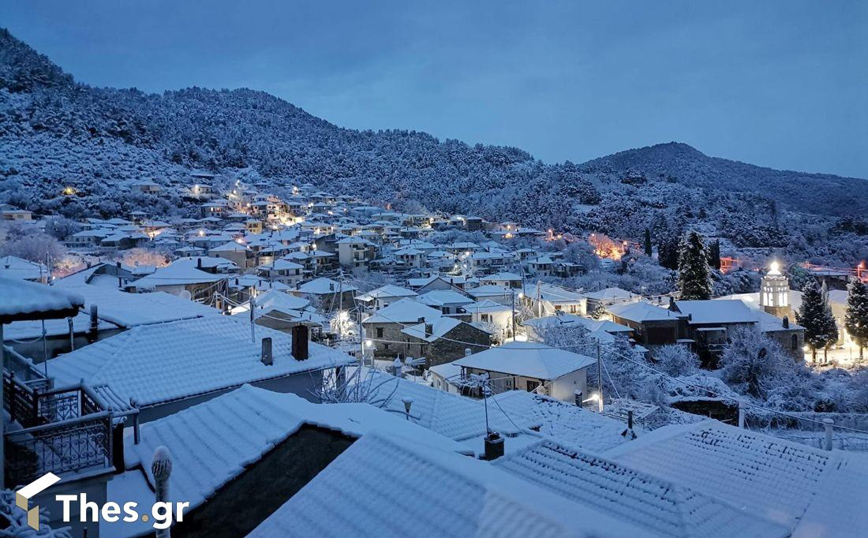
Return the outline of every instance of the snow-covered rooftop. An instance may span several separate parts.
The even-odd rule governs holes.
[[[141,325],[220,315],[219,310],[163,292],[141,293],[129,293],[102,286],[72,283],[66,284],[66,279],[58,281],[58,286],[82,296],[88,309],[95,304],[98,308],[98,318],[126,328]]]
[[[745,512],[722,501],[593,454],[550,440],[545,440],[494,461],[494,466],[576,502],[607,514],[616,519],[646,530],[661,538],[784,538],[790,533],[788,528]]]
[[[355,537],[392,538],[412,536],[463,538],[498,537],[504,538],[549,537],[553,538],[626,536],[641,538],[652,535],[515,477],[484,462],[410,442],[373,433],[356,442],[306,486],[251,533],[248,538],[304,537],[335,538]]]
[[[626,428],[626,423],[584,409],[578,406],[549,397],[518,390],[503,392],[492,397],[503,410],[510,415],[514,414],[529,417],[541,423],[540,434],[585,450],[601,453],[627,442],[626,438],[622,434]]]
[[[9,323],[13,321],[71,317],[77,315],[79,310],[84,304],[84,299],[80,294],[63,289],[21,280],[0,277],[0,319],[0,323]]]
[[[391,284],[388,284],[370,291],[358,297],[358,299],[366,301],[382,298],[409,297],[416,297],[417,293],[411,290]]]
[[[454,362],[461,367],[546,380],[554,380],[573,372],[596,364],[596,360],[590,357],[571,352],[567,350],[554,348],[537,342],[521,342],[515,341],[464,357]]]
[[[82,380],[91,385],[108,384],[118,394],[127,399],[133,398],[139,406],[148,406],[274,378],[353,363],[352,358],[333,349],[310,342],[308,360],[298,361],[291,354],[291,338],[288,334],[263,327],[256,328],[256,341],[252,342],[249,322],[229,316],[211,316],[177,322],[137,326],[125,332],[51,360],[49,369],[61,384],[75,384]],[[265,336],[273,339],[273,365],[267,366],[261,362],[261,340]]]
[[[724,500],[745,511],[793,527],[814,499],[826,474],[836,465],[831,453],[709,420],[693,424],[665,427],[646,434],[633,441],[610,450],[606,455],[616,461],[663,479]]]
[[[413,399],[410,414],[411,421],[457,441],[462,441],[486,434],[485,411],[482,402],[409,381],[382,374],[374,374],[371,383],[371,393],[367,401],[372,404],[401,414],[405,413],[403,400],[407,398]],[[541,422],[519,414],[510,413],[508,417],[499,409],[489,405],[489,421],[491,429],[505,435],[514,435],[525,432],[528,428],[540,426]]]
[[[468,297],[454,290],[434,290],[423,294],[418,297],[418,302],[429,306],[440,307],[450,305],[462,305],[474,303],[474,299]]]
[[[745,303],[739,300],[728,301],[724,300],[695,300],[685,301],[675,301],[678,311],[690,317],[689,323],[697,325],[740,324],[740,323],[753,324],[758,322],[756,315]]]
[[[125,461],[127,470],[141,465],[152,488],[154,483],[150,469],[155,448],[165,445],[170,451],[173,461],[170,488],[173,498],[186,500],[194,508],[209,498],[217,490],[305,424],[335,431],[356,438],[375,431],[394,436],[413,439],[444,451],[469,453],[462,445],[406,420],[402,417],[365,404],[314,404],[296,395],[279,393],[246,385],[203,403],[141,426],[140,444],[136,445],[129,438],[125,444]]]
[[[370,317],[363,321],[364,324],[375,323],[385,323],[416,324],[422,318],[429,322],[433,320],[438,319],[443,315],[441,311],[411,299],[401,299],[380,310]]]
[[[640,302],[615,304],[607,307],[607,311],[616,317],[637,323],[678,320],[684,318],[686,314],[679,314],[668,309],[656,306],[644,301],[638,301]]]

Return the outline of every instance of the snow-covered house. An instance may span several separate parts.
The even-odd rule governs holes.
[[[464,307],[475,302],[475,300],[462,293],[452,290],[434,290],[419,295],[417,300],[421,303],[430,306],[439,310],[443,315],[457,317],[463,319],[469,320],[470,317]]]
[[[352,362],[352,358],[333,349],[311,342],[293,344],[294,336],[263,327],[252,329],[248,321],[229,316],[212,316],[175,322],[138,326],[117,335],[49,361],[49,371],[58,385],[78,383],[82,380],[92,386],[105,385],[124,402],[135,401],[143,422],[169,415],[248,383],[279,392],[291,392],[310,399],[322,385],[322,371],[343,367]]]
[[[352,236],[343,238],[337,241],[338,261],[341,266],[353,268],[366,267],[376,257],[377,247],[375,244],[368,240],[358,236]]]
[[[599,308],[606,308],[613,305],[618,304],[635,302],[641,300],[641,296],[619,288],[611,287],[595,292],[585,293],[586,303],[585,314],[589,314],[594,312]]]
[[[246,270],[247,268],[251,267],[255,259],[255,253],[246,245],[242,244],[238,241],[229,241],[223,244],[211,247],[208,251],[209,256],[220,258],[231,261],[242,270]]]
[[[359,288],[344,283],[321,277],[299,285],[290,293],[308,299],[319,311],[327,313],[350,308],[353,303],[355,294]]]
[[[221,266],[213,263],[207,263],[215,258],[198,257],[178,259],[166,267],[158,269],[153,273],[142,278],[132,283],[131,287],[137,291],[161,291],[201,302],[211,302],[214,295],[224,287],[231,273],[223,273],[219,272]],[[234,268],[237,272],[237,266],[229,260],[219,260],[226,263],[226,271]]]
[[[660,345],[673,344],[688,337],[684,321],[687,315],[668,309],[659,307],[644,301],[613,304],[608,307],[607,311],[615,323],[625,326],[633,330],[633,335],[636,340],[644,345]]]
[[[467,323],[446,316],[439,310],[410,299],[402,299],[376,312],[362,322],[366,337],[374,342],[374,355],[393,358],[399,355],[418,357],[425,357],[428,366],[452,360],[463,355],[466,348],[485,349],[490,346],[490,334]]]
[[[533,287],[528,287],[526,292],[525,299],[530,302],[535,313],[540,316],[553,314],[558,311],[573,314],[586,314],[586,298],[581,294],[563,287],[545,283],[538,283]]]
[[[523,279],[521,275],[514,273],[506,272],[502,272],[491,275],[480,277],[480,281],[482,285],[493,285],[516,289],[522,289]]]
[[[300,282],[304,277],[303,273],[304,265],[282,258],[276,260],[269,264],[265,265],[259,265],[257,268],[257,274],[272,281],[280,282],[292,286]]]
[[[392,303],[405,298],[417,298],[417,293],[411,290],[391,284],[387,284],[379,288],[370,291],[355,298],[366,304],[369,310],[377,311],[389,306]]]
[[[586,378],[587,368],[597,364],[595,359],[565,350],[550,347],[538,342],[510,342],[501,346],[467,356],[454,362],[462,367],[465,378],[480,374],[488,374],[492,392],[497,393],[513,390],[521,390],[549,395],[560,400],[573,402],[587,394],[587,383]]]

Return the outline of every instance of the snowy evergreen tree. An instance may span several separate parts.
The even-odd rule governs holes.
[[[700,235],[696,232],[689,232],[682,240],[680,247],[678,270],[678,289],[682,300],[709,300],[712,293],[712,285],[708,263],[708,252]]]
[[[644,251],[645,255],[651,257],[653,254],[653,249],[650,229],[646,227],[644,231]]]
[[[805,328],[805,341],[812,351],[812,359],[815,363],[818,349],[826,350],[828,346],[835,342],[838,338],[837,329],[826,294],[817,282],[812,279],[803,288],[802,304],[796,315],[797,323]]]
[[[602,303],[598,303],[595,307],[589,314],[591,318],[595,320],[599,320],[604,318],[607,312],[605,307]]]
[[[849,286],[849,290],[847,308],[845,318],[845,328],[847,332],[859,346],[859,356],[860,362],[864,357],[863,349],[868,341],[868,287],[858,279],[853,279]]]

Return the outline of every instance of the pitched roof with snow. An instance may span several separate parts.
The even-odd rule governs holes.
[[[817,494],[824,477],[835,464],[831,453],[710,420],[693,424],[665,427],[646,434],[631,442],[611,450],[606,455],[618,462],[644,471],[654,476],[724,500],[743,510],[793,527]]]
[[[141,293],[129,293],[102,286],[70,283],[64,286],[64,280],[60,280],[59,287],[74,292],[83,297],[88,309],[95,304],[98,308],[98,318],[126,328],[141,325],[220,315],[220,310],[163,292]]]
[[[80,307],[84,306],[84,299],[80,294],[59,288],[17,279],[0,278],[0,323],[8,323],[21,320],[46,319],[69,317],[77,315]]]
[[[42,264],[36,263],[13,256],[5,256],[0,259],[0,277],[27,280],[39,280],[48,276],[48,268]]]
[[[555,304],[560,303],[581,303],[585,298],[577,292],[558,286],[550,284],[542,283],[538,285],[539,295],[542,300]],[[527,295],[534,299],[537,297],[536,289],[527,289]]]
[[[300,285],[298,288],[298,292],[306,294],[319,295],[326,295],[341,292],[346,292],[357,291],[356,287],[343,283],[338,282],[324,277],[320,277]]]
[[[584,409],[578,406],[546,396],[519,390],[503,392],[492,397],[503,410],[510,415],[515,414],[528,417],[541,422],[540,434],[582,449],[597,453],[602,453],[628,441],[622,434],[626,428],[625,423]]]
[[[549,537],[554,538],[627,536],[642,538],[650,535],[628,524],[611,518],[585,506],[570,502],[551,492],[519,479],[484,462],[418,444],[374,434],[357,441],[304,488],[248,535],[249,538],[297,537],[343,538],[347,537],[394,538],[410,536],[469,538],[498,536],[504,538]]]
[[[739,300],[728,301],[724,300],[691,300],[687,301],[676,301],[675,304],[679,312],[691,317],[688,323],[698,325],[738,324],[742,323],[753,324],[758,322],[756,315],[745,303]]]
[[[417,293],[411,290],[391,284],[388,284],[368,292],[363,295],[358,297],[358,299],[367,301],[382,298],[409,297],[416,297]]]
[[[173,469],[170,479],[170,489],[174,498],[186,500],[194,508],[209,498],[220,488],[304,425],[312,425],[358,438],[375,431],[422,442],[445,451],[468,453],[466,447],[404,419],[366,404],[315,404],[293,394],[279,393],[246,385],[235,390],[167,417],[141,425],[140,444],[125,443],[125,462],[128,469],[141,465],[151,486],[155,484],[151,471],[152,458],[156,447],[166,446],[172,455]]]
[[[316,343],[309,343],[309,359],[297,361],[291,354],[292,339],[288,334],[263,327],[256,328],[256,342],[252,342],[249,322],[229,316],[212,316],[176,322],[140,326],[51,360],[49,369],[60,384],[75,384],[82,380],[91,385],[107,383],[118,394],[127,399],[133,398],[139,406],[149,406],[265,380],[348,364],[354,360],[347,355]],[[267,366],[261,362],[261,340],[265,337],[273,338],[273,365]]]
[[[413,422],[454,440],[463,441],[487,434],[486,427],[485,409],[482,402],[409,381],[382,374],[374,374],[370,382],[372,390],[367,400],[371,404],[403,415],[405,411],[403,400],[407,398],[412,399],[410,418]],[[518,414],[510,413],[508,417],[500,410],[489,405],[488,416],[491,429],[505,435],[515,435],[540,425],[540,421]]]
[[[229,277],[225,274],[212,274],[197,268],[198,260],[207,258],[182,258],[165,267],[158,269],[153,273],[134,282],[133,286],[139,289],[150,289],[159,286],[179,286],[204,283],[214,283]],[[228,264],[237,268],[234,263],[222,260]]]
[[[473,369],[522,376],[544,380],[554,380],[573,372],[596,364],[596,360],[590,357],[565,350],[555,348],[536,342],[521,342],[515,341],[464,357],[454,362],[460,366]]]
[[[747,513],[722,501],[639,471],[599,456],[560,444],[552,440],[546,440],[495,460],[494,466],[564,497],[651,532],[661,538],[729,538],[738,536],[744,538],[785,538],[790,532],[786,527]]]
[[[417,324],[405,327],[401,332],[406,335],[429,342],[433,342],[445,336],[456,327],[464,323],[457,319],[448,316],[444,316],[433,320],[428,324]],[[431,330],[430,334],[426,333],[426,325],[431,325]]]
[[[380,310],[370,317],[364,320],[362,324],[375,323],[385,323],[416,324],[422,318],[429,322],[443,316],[441,311],[411,299],[401,299]]]
[[[674,312],[668,309],[656,306],[644,301],[617,304],[607,307],[607,311],[616,317],[637,323],[664,321],[672,321],[685,318],[685,315]]]
[[[640,296],[623,289],[615,287],[611,287],[595,292],[586,293],[585,295],[587,298],[599,301],[620,301],[638,299]]]
[[[448,305],[457,305],[472,304],[474,300],[456,291],[451,290],[438,290],[430,291],[419,296],[417,300],[421,303],[426,305],[440,307]]]

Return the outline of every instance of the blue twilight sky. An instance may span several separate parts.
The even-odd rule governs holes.
[[[778,168],[868,177],[868,2],[860,0],[638,1],[412,1],[320,0],[303,2],[253,0],[166,1],[7,0],[0,3],[0,24],[53,60],[81,81],[99,86],[134,87],[153,92],[195,85],[214,88],[248,87],[270,92],[338,125],[357,128],[406,128],[426,131],[438,137],[522,147],[546,162],[569,160],[577,162],[625,149],[675,140],[689,143],[705,153]]]

